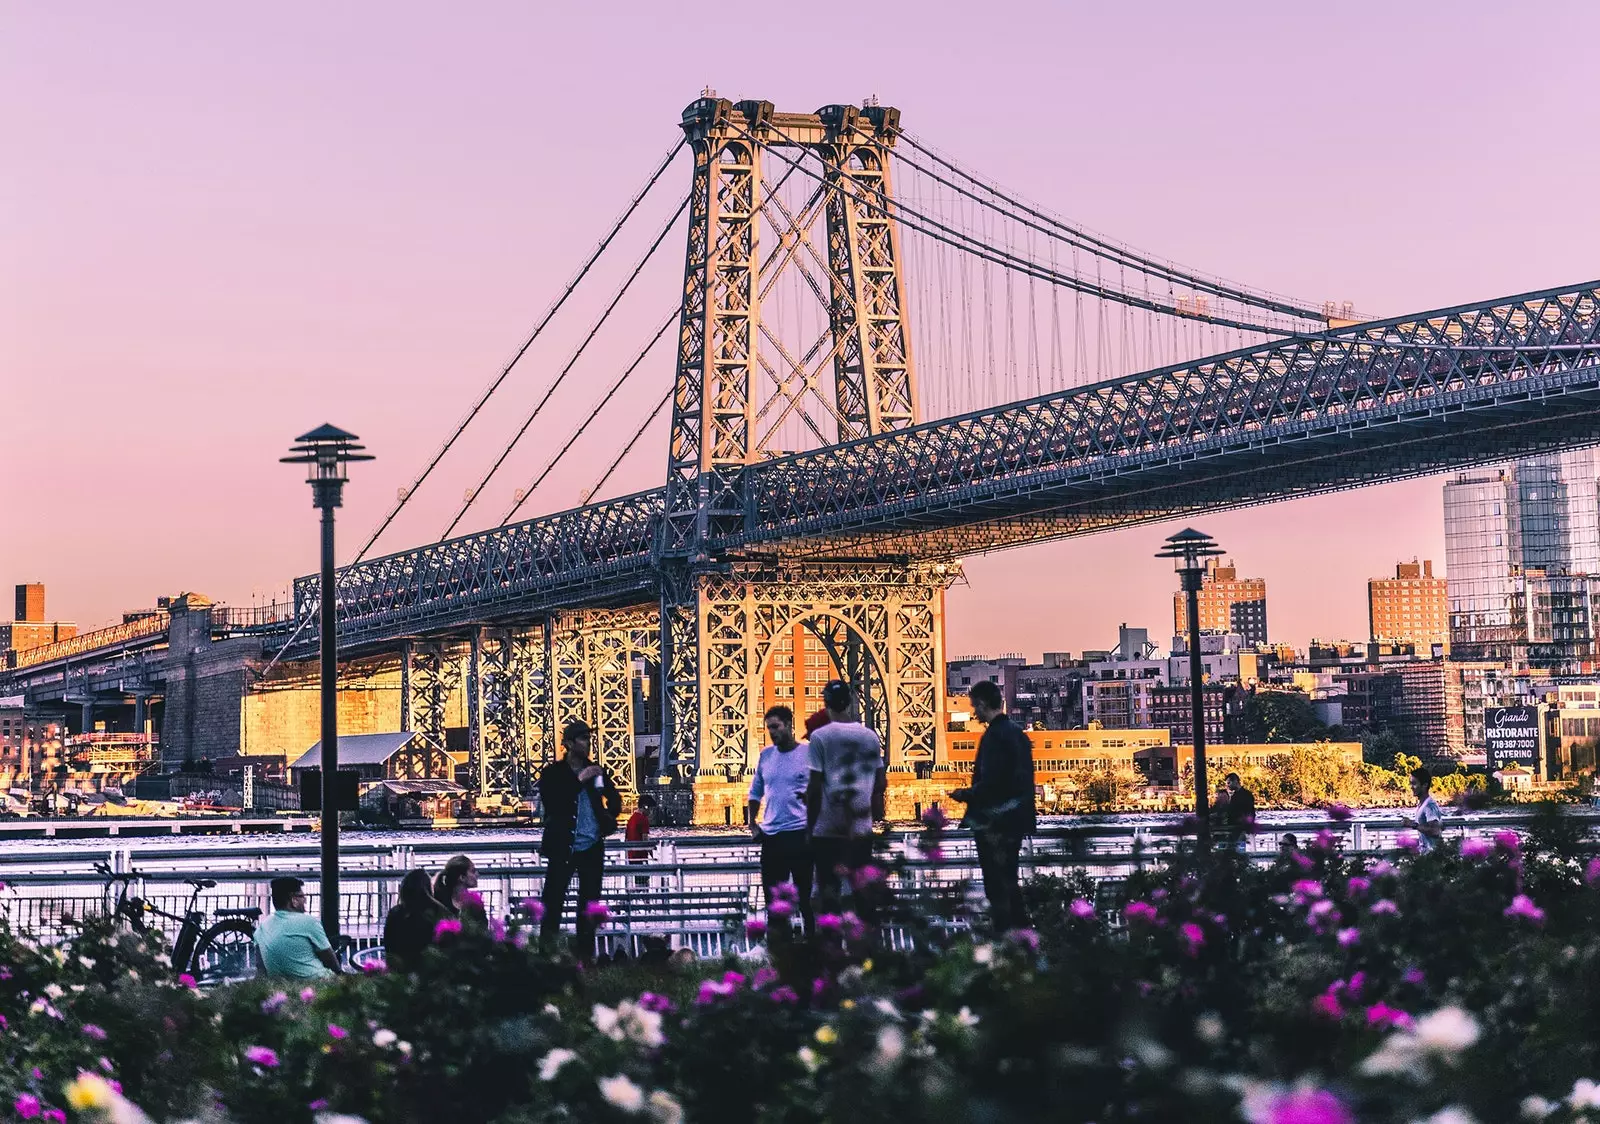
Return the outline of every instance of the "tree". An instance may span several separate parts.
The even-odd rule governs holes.
[[[1241,724],[1246,741],[1252,743],[1299,743],[1326,740],[1330,729],[1318,718],[1310,698],[1298,691],[1264,691],[1258,690],[1245,701]]]
[[[1369,764],[1390,767],[1404,750],[1404,744],[1397,734],[1388,729],[1365,734],[1361,738],[1363,746],[1363,760]]]

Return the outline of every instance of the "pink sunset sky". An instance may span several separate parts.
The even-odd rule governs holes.
[[[1062,215],[1134,245],[1250,285],[1387,316],[1600,277],[1595,76],[1600,7],[1585,0],[1541,4],[1537,18],[1503,2],[1174,4],[889,2],[855,6],[475,3],[35,4],[0,3],[0,106],[8,148],[0,181],[0,525],[0,584],[47,582],[52,615],[92,627],[183,589],[246,605],[315,565],[316,525],[306,484],[278,460],[294,436],[327,420],[359,433],[378,460],[355,469],[340,524],[347,559],[509,355],[675,137],[679,112],[704,86],[801,110],[876,94],[920,136]],[[1365,636],[1365,580],[1414,555],[1443,561],[1439,478],[1194,520],[1228,547],[1244,573],[1267,578],[1274,639]],[[1140,528],[973,559],[949,602],[949,653],[1108,647],[1121,620],[1166,637],[1173,575],[1151,556],[1172,526]],[[379,545],[392,550],[433,538],[562,359],[554,347],[511,376],[506,399]],[[539,493],[539,512],[572,505],[671,379],[664,359],[635,403]],[[530,436],[530,450],[496,486],[507,495],[571,432],[609,369],[603,363]],[[658,436],[622,465],[611,492],[660,484],[666,449]],[[506,506],[498,492],[476,526]]]

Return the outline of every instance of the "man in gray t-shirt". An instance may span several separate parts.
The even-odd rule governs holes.
[[[832,721],[814,731],[810,739],[810,779],[807,791],[807,816],[817,870],[819,896],[825,903],[839,899],[842,875],[866,865],[871,860],[873,822],[884,817],[886,775],[881,742],[877,734],[860,722],[853,688],[839,679],[826,684],[822,698]]]

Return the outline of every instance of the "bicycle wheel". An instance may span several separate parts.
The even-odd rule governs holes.
[[[259,974],[259,960],[254,941],[254,925],[244,918],[227,918],[213,925],[200,936],[188,966],[188,973],[203,985],[248,980]]]

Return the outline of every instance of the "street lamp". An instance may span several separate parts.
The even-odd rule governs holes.
[[[1198,834],[1203,845],[1209,841],[1209,792],[1206,769],[1205,745],[1203,662],[1201,657],[1198,597],[1206,567],[1206,559],[1224,553],[1211,537],[1191,527],[1167,538],[1165,547],[1155,556],[1172,559],[1187,601],[1187,615],[1194,759],[1195,811],[1198,822]]]
[[[338,768],[337,729],[337,686],[334,510],[341,505],[347,463],[375,459],[363,452],[356,436],[327,423],[297,438],[289,456],[280,459],[282,463],[306,463],[315,507],[321,511],[320,635],[321,765],[322,782],[320,899],[323,928],[331,941],[339,936],[338,814],[335,784]]]

